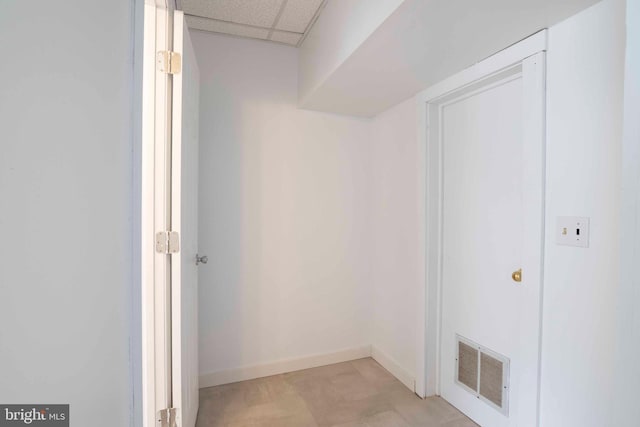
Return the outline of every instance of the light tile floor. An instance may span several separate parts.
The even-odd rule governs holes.
[[[200,390],[200,409],[196,427],[471,427],[477,425],[441,398],[420,399],[370,357],[358,360],[258,379],[208,388]]]

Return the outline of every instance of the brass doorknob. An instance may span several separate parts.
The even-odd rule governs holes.
[[[521,282],[522,276],[522,269],[518,269],[518,270],[513,272],[512,275],[512,279],[516,282]]]

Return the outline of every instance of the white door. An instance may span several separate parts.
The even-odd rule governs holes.
[[[441,160],[441,278],[440,395],[482,426],[537,426],[537,381],[539,365],[540,277],[541,269],[543,140],[541,136],[542,111],[539,100],[543,97],[539,78],[544,62],[542,53],[502,73],[450,94],[437,103]]]
[[[178,408],[178,425],[182,427],[195,427],[198,408],[198,316],[197,312],[198,278],[198,268],[196,264],[196,257],[198,250],[198,162],[199,140],[198,130],[199,108],[199,72],[182,11],[174,11],[174,38],[173,50],[181,55],[182,69],[180,73],[173,75],[172,142],[172,209],[171,222],[173,231],[180,231],[180,254],[172,258],[172,401],[173,407]]]

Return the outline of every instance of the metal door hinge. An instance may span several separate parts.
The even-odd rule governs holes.
[[[177,408],[168,408],[158,411],[158,420],[160,427],[177,427]]]
[[[171,51],[157,51],[157,70],[169,74],[179,74],[181,71],[181,56],[179,53]]]
[[[156,252],[161,253],[167,254],[171,254],[178,253],[180,249],[180,237],[178,232],[168,231],[161,232],[156,232]]]

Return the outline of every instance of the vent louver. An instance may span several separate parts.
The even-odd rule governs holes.
[[[457,380],[468,387],[475,390],[477,388],[478,380],[478,353],[477,349],[462,342],[459,342],[458,347],[458,366],[457,373],[458,377]]]
[[[480,399],[504,414],[508,416],[508,397],[509,359],[466,338],[456,335],[456,374],[455,382]]]

